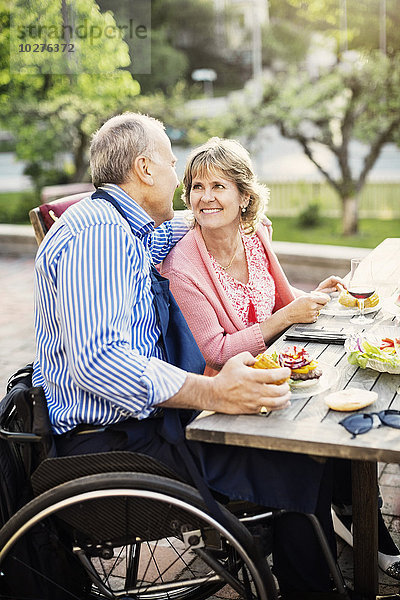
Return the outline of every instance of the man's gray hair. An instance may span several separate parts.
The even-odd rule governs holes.
[[[107,183],[122,184],[128,181],[134,160],[140,155],[144,155],[154,160],[157,156],[156,143],[153,135],[155,127],[164,132],[164,125],[158,120],[143,114],[127,112],[123,114],[112,117],[93,135],[90,148],[90,162],[92,181],[96,188]]]

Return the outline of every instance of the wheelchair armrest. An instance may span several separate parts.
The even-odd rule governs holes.
[[[7,430],[0,426],[0,438],[7,441],[24,442],[33,443],[42,442],[42,436],[33,433],[23,432],[15,432]]]
[[[56,452],[49,419],[46,400],[42,387],[29,387],[29,382],[20,381],[11,387],[2,402],[0,414],[0,437],[11,446],[14,446],[14,451],[19,455],[27,477],[31,475],[33,469],[45,458],[55,456]]]

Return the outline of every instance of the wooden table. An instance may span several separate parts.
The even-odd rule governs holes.
[[[187,428],[187,438],[199,441],[286,451],[326,457],[349,458],[352,462],[354,527],[354,587],[367,600],[375,600],[378,590],[377,539],[377,465],[378,461],[400,463],[400,430],[383,426],[353,438],[338,422],[348,414],[331,411],[326,405],[324,399],[328,391],[320,394],[292,400],[291,406],[283,411],[272,412],[266,415],[242,415],[238,416],[203,413]],[[378,399],[373,406],[363,410],[400,409],[400,376],[359,368],[348,363],[343,345],[296,342],[304,347],[322,364],[333,366],[339,378],[330,390],[358,387],[378,392]],[[377,290],[393,293],[398,281],[400,240],[386,240],[364,260],[372,261],[375,269],[374,254],[386,270],[394,268],[390,281],[384,280]],[[321,315],[316,324],[307,327],[324,327],[341,331],[360,330],[349,317]],[[375,314],[373,330],[387,332],[387,327],[396,327],[389,332],[400,337],[400,328],[395,317],[381,311]],[[284,333],[273,345],[273,349],[280,349],[292,342],[284,341]],[[397,251],[397,260],[389,264],[387,251],[389,247],[391,257],[394,243]],[[294,326],[287,331],[293,331]]]

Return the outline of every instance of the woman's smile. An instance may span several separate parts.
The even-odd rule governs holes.
[[[199,212],[202,212],[204,214],[212,214],[217,213],[223,210],[222,208],[204,208]]]

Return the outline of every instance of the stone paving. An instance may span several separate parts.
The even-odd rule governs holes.
[[[0,257],[0,391],[4,390],[8,377],[17,369],[32,361],[34,356],[33,309],[33,259],[25,258],[12,258]]]
[[[33,315],[33,258],[14,258],[0,257],[0,279],[1,283],[0,296],[0,389],[3,393],[8,378],[14,371],[32,361],[34,356]],[[380,464],[380,485],[385,504],[383,510],[386,521],[398,546],[400,542],[400,466],[393,464]],[[344,576],[351,586],[352,549],[338,540],[339,562]],[[380,573],[380,594],[400,593],[400,583]],[[224,590],[214,598],[228,598]]]

